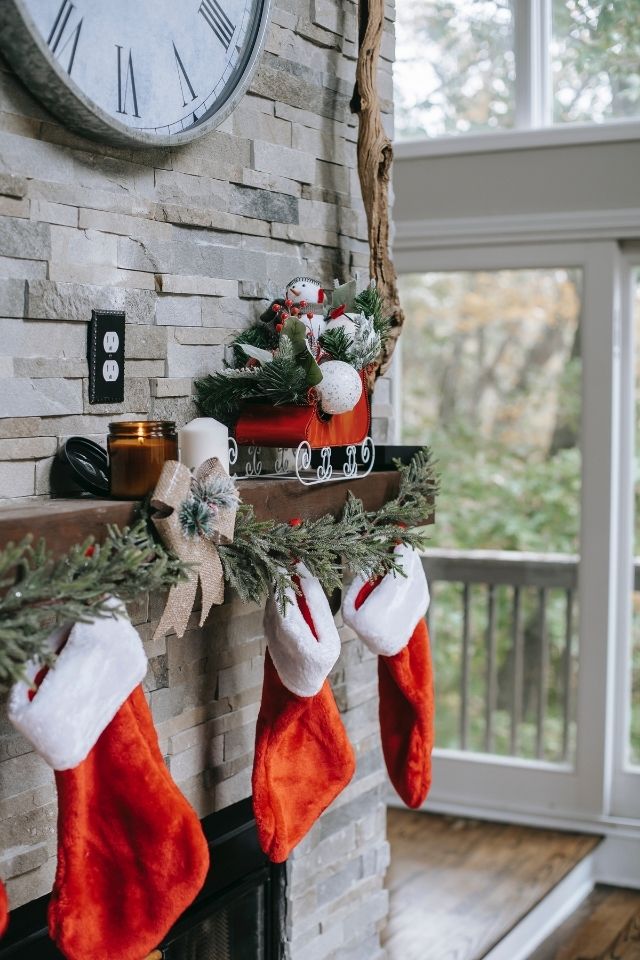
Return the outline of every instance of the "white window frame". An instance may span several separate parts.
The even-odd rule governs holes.
[[[553,124],[553,98],[550,47],[552,35],[552,0],[512,0],[514,19],[514,52],[516,68],[514,126],[507,129],[427,137],[398,141],[393,147],[398,158],[410,158],[539,147],[636,140],[640,138],[640,118],[605,121],[601,123],[571,123]]]
[[[415,243],[412,248],[396,251],[396,267],[399,274],[441,271],[574,267],[582,269],[582,471],[579,601],[580,644],[576,718],[577,738],[575,766],[560,765],[451,750],[435,750],[433,786],[426,808],[489,815],[508,815],[532,822],[579,822],[586,828],[630,817],[640,818],[639,790],[628,807],[621,807],[618,782],[623,773],[616,744],[624,718],[619,694],[630,633],[624,633],[624,610],[629,620],[630,599],[628,574],[624,590],[619,575],[631,548],[623,539],[629,524],[629,485],[631,481],[628,439],[633,383],[629,376],[628,349],[622,349],[631,324],[628,304],[621,295],[626,266],[616,241],[553,242],[551,237],[547,242],[504,245],[461,246],[437,249]],[[628,313],[623,323],[622,309]]]

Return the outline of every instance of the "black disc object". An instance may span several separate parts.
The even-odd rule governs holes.
[[[86,438],[75,436],[68,439],[58,452],[52,473],[52,486],[56,492],[67,493],[82,490],[100,497],[108,497],[110,492],[109,471],[109,464],[107,451],[97,443]]]

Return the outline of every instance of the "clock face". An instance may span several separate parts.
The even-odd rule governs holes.
[[[266,28],[269,0],[0,0],[0,44],[15,70],[47,106],[78,130],[117,143],[164,145],[193,139],[223,120],[245,90],[257,61]]]

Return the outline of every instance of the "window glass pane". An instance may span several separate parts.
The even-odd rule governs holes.
[[[397,138],[428,137],[513,126],[514,86],[513,21],[510,0],[398,0],[396,7],[396,60],[394,67],[396,134]]]
[[[637,116],[640,112],[640,76],[638,69],[640,58],[640,3],[636,0],[553,0],[553,36],[551,49],[554,93],[554,121],[559,122],[599,122],[611,119]]]
[[[557,761],[572,758],[575,735],[574,719],[577,645],[577,561],[580,513],[580,272],[570,268],[412,274],[401,278],[401,296],[407,319],[401,342],[402,359],[403,442],[431,442],[440,465],[441,488],[431,546],[437,550],[424,563],[433,585],[430,618],[435,656],[439,746]]]
[[[633,626],[631,692],[630,762],[635,766],[640,766],[640,559],[638,555],[640,551],[640,268],[635,271],[635,308],[634,312],[635,326],[636,405],[635,458],[635,574],[633,601]]]

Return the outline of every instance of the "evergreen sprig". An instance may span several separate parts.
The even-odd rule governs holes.
[[[256,323],[244,330],[234,338],[232,345],[234,349],[234,366],[239,367],[243,367],[246,363],[246,355],[242,350],[240,344],[246,344],[265,349],[276,349],[279,339],[278,335],[273,328],[264,323]]]
[[[373,282],[357,295],[354,302],[355,310],[363,314],[368,317],[372,317],[375,331],[379,336],[383,348],[389,336],[391,328],[390,318],[385,315],[383,300],[375,284]]]
[[[380,337],[376,330],[373,318],[361,314],[356,322],[356,329],[352,337],[343,327],[337,327],[322,334],[319,339],[320,346],[334,359],[347,363],[359,371],[375,360],[379,353],[382,345]]]
[[[91,538],[71,548],[63,557],[55,558],[42,540],[34,545],[29,537],[17,544],[10,543],[0,554],[0,691],[4,691],[14,682],[23,676],[26,663],[33,658],[49,664],[53,658],[46,642],[52,629],[67,622],[90,621],[98,617],[113,616],[106,599],[113,594],[126,602],[144,593],[172,585],[186,578],[186,566],[151,538],[145,520],[130,528],[108,527],[106,540],[99,546]]]
[[[240,501],[239,495],[233,480],[225,472],[199,480],[192,480],[190,494],[181,504],[179,510],[179,521],[184,535],[190,539],[201,537],[206,539],[211,538],[215,531],[215,519],[220,509],[238,508]]]
[[[271,362],[258,366],[239,369],[227,369],[205,377],[195,382],[197,404],[203,413],[227,423],[232,423],[244,402],[262,402],[274,405],[307,403],[308,373],[295,354],[287,337],[283,335],[278,349]]]
[[[319,341],[321,348],[335,360],[350,363],[350,356],[352,343],[352,339],[347,333],[343,327],[336,327],[321,334]]]

